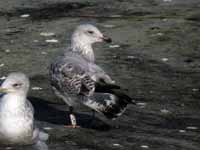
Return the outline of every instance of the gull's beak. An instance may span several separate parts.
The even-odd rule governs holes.
[[[9,93],[8,89],[4,88],[1,88],[0,86],[0,93],[5,94]]]
[[[111,43],[112,41],[112,39],[111,38],[104,35],[103,35],[102,39],[104,39],[102,40],[108,43]]]

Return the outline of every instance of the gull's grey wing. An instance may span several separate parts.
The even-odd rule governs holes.
[[[82,95],[86,96],[92,94],[95,88],[95,83],[91,78],[88,73],[89,72],[88,63],[82,58],[76,55],[72,56],[69,55],[62,58],[58,59],[51,65],[50,73],[52,86],[56,87],[56,89],[57,89],[63,93],[71,94]]]
[[[106,83],[111,84],[115,83],[115,81],[111,79],[111,77],[107,74],[106,74],[102,68],[97,65],[93,63],[90,63],[89,66],[89,73],[92,79],[97,82],[100,81],[102,81]]]
[[[29,113],[34,115],[34,109],[30,101],[28,100],[26,100],[26,103],[27,107],[26,105],[27,110]]]
[[[93,77],[95,81],[95,90],[93,94],[85,99],[84,104],[97,111],[102,113],[108,118],[112,119],[117,117],[121,115],[126,109],[128,104],[136,104],[134,100],[130,97],[127,90],[122,88],[118,85],[116,85],[114,81],[111,79],[109,75],[105,73],[103,69],[96,65],[91,63],[90,66],[90,73],[91,77]]]
[[[25,113],[27,117],[26,116],[27,122],[31,122],[29,123],[33,126],[31,127],[34,127],[34,109],[30,101],[28,100],[26,100],[26,105],[25,110],[24,114]]]

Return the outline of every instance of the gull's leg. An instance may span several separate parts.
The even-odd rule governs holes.
[[[80,127],[78,126],[77,126],[75,114],[74,116],[73,112],[73,108],[70,103],[70,99],[69,96],[65,96],[61,93],[54,87],[53,88],[52,86],[53,90],[57,96],[64,100],[69,107],[69,111],[70,113],[69,118],[70,116],[71,125],[65,125],[65,127],[73,128]]]
[[[90,119],[89,120],[88,124],[89,124],[90,127],[95,119],[95,112],[96,111],[92,110],[92,114]]]
[[[71,123],[74,128],[75,126],[76,128],[77,124],[76,118],[73,112],[73,107],[71,106],[69,106],[70,118]]]
[[[71,106],[69,106],[69,111],[70,113],[69,118],[70,116],[71,125],[68,125],[64,127],[73,128],[77,128],[81,127],[77,125],[76,117],[73,112],[73,107]]]
[[[93,121],[95,118],[95,110],[92,110],[92,115],[91,120]]]

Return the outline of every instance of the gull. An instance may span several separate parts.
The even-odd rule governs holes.
[[[98,112],[110,119],[116,118],[122,114],[125,110],[128,104],[131,103],[135,104],[132,98],[125,94],[121,87],[115,84],[115,83],[107,73],[99,66],[95,62],[95,58],[93,49],[92,44],[104,41],[110,43],[112,39],[104,35],[100,32],[98,28],[93,25],[89,24],[84,24],[78,26],[73,33],[71,38],[71,42],[70,46],[66,49],[62,55],[57,57],[52,63],[50,67],[50,75],[51,85],[54,92],[57,96],[64,100],[64,102],[69,106],[71,125],[68,127],[78,127],[75,116],[73,112],[74,107],[78,107],[80,105],[86,106],[90,108],[94,111]]]
[[[2,95],[0,101],[0,142],[1,144],[10,145],[33,145],[37,147],[37,149],[46,150],[48,149],[47,144],[46,146],[45,142],[48,138],[48,134],[41,131],[34,125],[34,110],[31,103],[26,99],[29,88],[30,85],[29,80],[25,74],[21,73],[12,73],[8,75],[8,76],[2,84],[0,88],[0,93],[4,94]]]

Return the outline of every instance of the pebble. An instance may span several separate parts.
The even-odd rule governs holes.
[[[144,102],[138,102],[137,105],[141,106],[145,106],[147,104]]]
[[[47,37],[50,36],[54,36],[56,34],[52,32],[41,32],[40,35],[43,36]]]
[[[4,149],[9,150],[13,149],[13,147],[7,147]]]
[[[151,94],[155,92],[151,90],[148,92],[151,93]]]
[[[32,90],[42,90],[42,88],[40,87],[32,87]]]
[[[194,126],[193,126],[190,126],[186,127],[186,129],[193,130],[197,130],[199,128]]]
[[[135,59],[137,57],[133,56],[127,56],[128,59]]]
[[[119,48],[121,46],[119,45],[109,45],[110,48]]]
[[[142,145],[139,147],[147,149],[150,147],[147,145]]]
[[[45,41],[48,43],[58,43],[58,40],[56,39],[49,39]]]
[[[164,34],[160,32],[155,35],[161,36],[164,35]]]
[[[122,146],[120,144],[116,143],[114,143],[113,146],[117,147]]]
[[[0,67],[4,67],[6,65],[2,63],[1,62]]]
[[[161,111],[160,109],[161,113],[165,114],[170,113],[170,111],[166,109],[161,109]]]
[[[5,50],[6,53],[10,53],[10,50],[8,49]]]
[[[108,28],[114,28],[115,26],[116,25],[106,24],[104,25],[103,26],[103,27]]]
[[[180,133],[185,133],[187,131],[185,130],[179,130]]]
[[[42,55],[46,55],[48,53],[44,51],[41,52]]]
[[[164,62],[166,62],[170,59],[167,58],[163,58],[161,60]]]
[[[163,36],[164,34],[160,32],[158,33],[153,34],[150,36],[154,37],[159,36]]]
[[[31,16],[28,14],[24,14],[19,17],[23,18],[27,18]]]
[[[33,40],[33,42],[35,42],[36,43],[40,41],[36,40]]]
[[[147,104],[143,102],[139,102],[135,104],[137,105],[141,108],[145,108]]]
[[[168,19],[164,18],[163,20],[164,22],[168,21]]]
[[[54,128],[49,127],[45,127],[42,129],[47,130],[52,130]]]
[[[199,89],[193,88],[192,91],[195,92],[199,91]]]
[[[109,17],[114,18],[118,18],[123,16],[120,15],[112,15]]]
[[[113,55],[113,58],[118,58],[118,56],[117,55]]]

